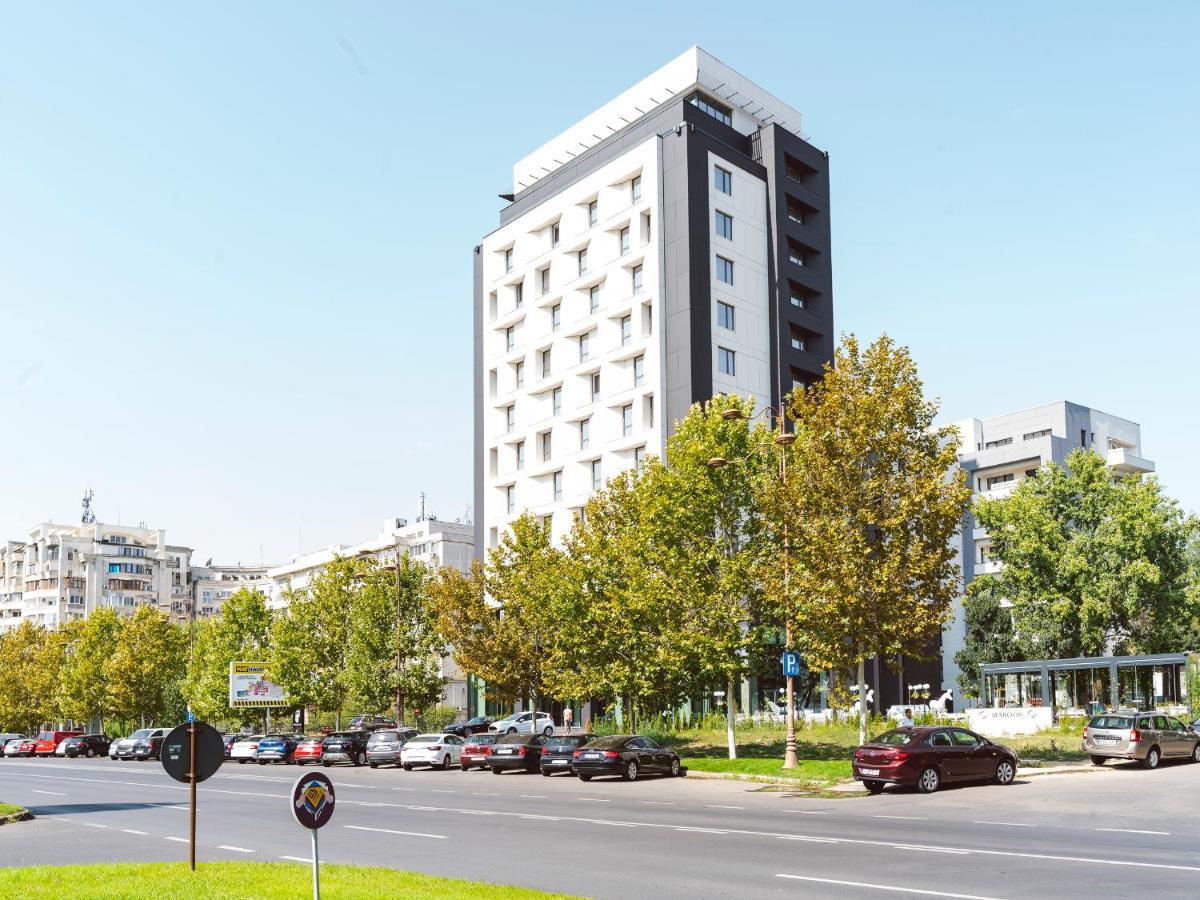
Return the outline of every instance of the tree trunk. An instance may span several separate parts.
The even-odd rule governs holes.
[[[727,679],[726,694],[727,711],[726,720],[726,727],[729,759],[737,759],[737,754],[735,734],[735,705],[734,698],[735,680],[731,677]]]
[[[865,661],[860,658],[857,671],[858,679],[859,713],[859,744],[865,744],[867,740],[867,706],[865,676]]]

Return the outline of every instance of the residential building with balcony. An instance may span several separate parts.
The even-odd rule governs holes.
[[[231,566],[212,565],[211,561],[205,565],[192,567],[191,593],[194,618],[210,618],[220,615],[224,602],[239,590],[245,588],[263,594],[269,607],[275,605],[274,583],[267,575],[269,569],[266,565],[252,566],[235,565]]]
[[[1154,473],[1155,464],[1143,455],[1140,424],[1074,403],[1061,401],[983,420],[971,419],[953,423],[960,436],[959,465],[966,474],[975,499],[999,499],[1009,496],[1019,483],[1049,461],[1063,466],[1071,452],[1081,448],[1094,450],[1105,458],[1116,476]],[[955,545],[964,590],[976,576],[1000,572],[1002,564],[991,556],[991,538],[968,510]],[[959,670],[953,658],[965,642],[965,625],[960,601],[954,617],[943,632],[942,689],[953,689],[957,698]]]
[[[10,630],[26,620],[48,627],[85,617],[98,608],[112,608],[127,616],[140,605],[152,605],[177,621],[188,621],[192,612],[191,577],[191,548],[168,544],[163,530],[95,522],[79,525],[43,523],[30,530],[25,541],[8,541],[0,550],[0,631]]]
[[[591,494],[616,473],[640,465],[647,455],[661,455],[675,424],[693,404],[727,392],[753,397],[760,407],[817,378],[834,351],[828,158],[800,132],[800,112],[701,49],[693,47],[514,164],[510,201],[500,212],[500,224],[474,249],[475,463],[476,544],[482,556],[524,511],[549,524],[554,540],[561,540]]]

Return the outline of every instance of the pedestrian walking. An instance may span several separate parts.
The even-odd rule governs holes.
[[[568,706],[564,708],[563,715],[563,720],[565,729],[569,735],[573,725],[573,712],[572,707]]]

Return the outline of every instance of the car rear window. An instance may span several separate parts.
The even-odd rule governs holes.
[[[914,739],[915,735],[912,731],[892,730],[880,735],[874,738],[871,743],[893,746],[905,745]]]
[[[134,732],[131,736],[133,738],[144,738],[150,736],[152,729],[139,729]]]
[[[629,736],[611,736],[599,738],[586,745],[588,748],[601,749],[606,749],[619,748],[624,746],[625,742],[629,740]]]
[[[566,736],[553,738],[548,742],[551,746],[558,747],[577,747],[587,742],[588,738],[584,736]]]
[[[437,743],[441,742],[443,736],[439,734],[422,734],[411,738],[410,743]]]
[[[1109,715],[1094,716],[1089,723],[1089,728],[1115,729],[1129,729],[1131,726],[1131,721],[1128,717]]]
[[[395,741],[399,739],[399,733],[395,731],[377,731],[370,736],[368,743],[377,743],[385,741]]]
[[[466,741],[471,744],[480,745],[492,744],[497,743],[499,736],[494,734],[478,734],[467,737]]]

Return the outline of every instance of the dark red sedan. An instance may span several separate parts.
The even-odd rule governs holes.
[[[923,793],[933,793],[944,783],[964,781],[991,781],[1003,785],[1011,784],[1015,776],[1018,760],[1013,751],[964,728],[940,726],[901,727],[884,733],[855,750],[852,775],[872,793],[880,793],[886,784],[914,786]]]

